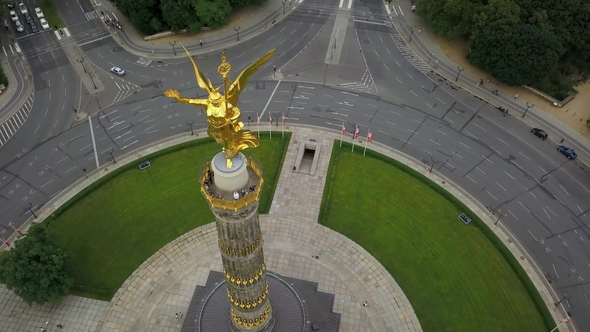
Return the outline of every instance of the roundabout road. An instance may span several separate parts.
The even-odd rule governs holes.
[[[586,168],[576,160],[568,161],[551,141],[542,141],[530,134],[529,126],[512,116],[504,117],[498,110],[430,71],[428,66],[415,58],[407,58],[406,46],[395,29],[383,21],[362,17],[361,13],[379,11],[372,17],[380,17],[383,6],[377,2],[353,2],[352,15],[346,19],[345,35],[338,65],[325,65],[329,46],[333,41],[334,24],[339,24],[338,3],[307,1],[271,29],[226,52],[234,76],[254,60],[272,48],[278,49],[272,60],[255,75],[242,95],[239,106],[247,127],[256,130],[256,114],[260,112],[265,123],[271,115],[277,125],[282,114],[287,115],[287,123],[314,124],[338,130],[344,122],[349,135],[358,124],[364,137],[370,128],[375,140],[395,148],[422,161],[453,181],[478,200],[500,219],[498,225],[507,228],[534,259],[558,295],[567,297],[561,304],[570,312],[579,331],[590,325],[590,302],[588,297],[590,274],[590,185]],[[0,150],[0,209],[6,238],[12,231],[8,222],[21,226],[31,215],[29,208],[38,213],[49,200],[75,181],[100,165],[166,137],[206,126],[206,117],[200,110],[174,102],[161,94],[167,89],[178,89],[183,96],[202,97],[206,94],[197,87],[191,64],[185,59],[146,62],[125,51],[110,37],[85,42],[80,47],[106,84],[121,83],[120,78],[111,76],[108,69],[115,64],[127,70],[123,81],[140,87],[138,92],[99,110],[88,119],[53,130],[53,122],[39,117],[49,105],[60,109],[66,95],[56,104],[49,100],[32,105],[38,117],[28,121],[17,135]],[[220,51],[196,58],[197,63],[216,85],[221,81],[216,72],[220,59]],[[60,75],[33,70],[36,90],[40,83]],[[54,79],[40,91],[48,98],[65,87],[52,83],[60,79]],[[112,100],[115,90],[107,88],[101,98]],[[73,70],[66,64],[59,64],[60,74]],[[282,71],[274,78],[272,64]],[[90,24],[86,29],[97,32],[97,24]],[[37,125],[44,136],[34,136]]]

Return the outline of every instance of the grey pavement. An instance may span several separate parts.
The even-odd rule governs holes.
[[[300,220],[289,210],[302,205],[316,212],[321,202],[320,186],[323,187],[329,159],[334,141],[340,139],[340,132],[312,126],[291,126],[293,141],[314,139],[322,146],[316,179],[309,179],[317,182],[312,195],[303,195],[296,190],[290,192],[299,204],[284,204],[288,197],[285,190],[303,186],[305,174],[292,172],[295,148],[291,147],[285,161],[273,203],[280,206],[261,218],[261,225],[264,233],[266,259],[269,270],[288,276],[318,282],[318,290],[335,294],[334,311],[342,314],[342,331],[421,331],[420,325],[407,299],[395,281],[379,263],[363,249],[345,237],[312,221],[315,214],[311,213]],[[205,285],[208,270],[221,270],[221,261],[217,248],[215,225],[211,223],[187,233],[167,245],[143,263],[124,283],[110,303],[69,296],[63,303],[27,308],[14,294],[0,287],[4,304],[0,313],[0,330],[30,330],[46,320],[56,320],[79,331],[135,331],[147,329],[151,331],[180,331],[182,322],[175,319],[174,312],[186,311],[195,285]],[[563,306],[557,308],[553,305],[558,299],[535,264],[512,236],[502,227],[493,226],[495,219],[483,206],[436,171],[428,173],[428,166],[396,150],[378,143],[371,143],[369,148],[402,162],[439,184],[462,201],[494,231],[519,261],[541,295],[556,322],[564,317]],[[117,164],[106,164],[59,194],[40,212],[40,220],[48,216],[69,199],[105,174],[157,150],[204,136],[204,130],[198,130],[195,136],[185,134],[167,139],[146,149],[139,149],[118,159]],[[10,307],[24,308],[18,315],[5,304],[10,302]],[[369,307],[362,307],[363,301],[368,301]],[[562,325],[565,332],[570,326]]]

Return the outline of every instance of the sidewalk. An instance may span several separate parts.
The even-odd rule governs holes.
[[[561,137],[571,142],[575,141],[590,150],[590,140],[539,107],[543,103],[537,103],[537,107],[533,106],[529,109],[526,118],[520,118],[527,107],[527,101],[521,97],[531,94],[524,88],[505,88],[501,85],[497,85],[493,82],[487,83],[487,78],[464,69],[460,74],[460,78],[456,83],[472,93],[476,90],[476,95],[494,105],[499,105],[511,110],[516,119],[521,119],[532,127],[540,126],[539,122],[534,119],[534,115],[543,120],[545,124],[552,124],[565,135],[550,135],[550,139],[552,139],[557,143]],[[438,68],[434,69],[448,79],[454,81],[460,66],[448,57],[437,42],[436,37],[428,24],[422,18],[408,10],[403,16],[394,17],[393,22],[399,32],[407,42],[411,33],[410,29],[414,27],[412,42],[408,44],[425,63],[432,54],[431,64],[438,60]],[[500,91],[498,96],[493,95],[491,91],[496,90]],[[400,0],[397,5],[404,7],[406,3]],[[484,86],[480,85],[477,90],[478,84],[483,78]],[[517,91],[520,97],[516,98],[513,91]],[[507,93],[507,89],[512,91]],[[549,101],[544,101],[549,105]]]

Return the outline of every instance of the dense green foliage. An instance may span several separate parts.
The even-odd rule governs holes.
[[[417,12],[428,21],[436,33],[450,39],[461,36],[469,40],[471,52],[468,58],[472,63],[490,72],[504,83],[515,86],[525,84],[535,86],[545,85],[548,76],[554,76],[590,72],[590,4],[589,0],[549,0],[545,1],[523,0],[422,0]]]
[[[320,223],[340,232],[367,250],[388,270],[408,298],[425,332],[460,331],[540,331],[552,329],[552,319],[541,297],[518,262],[491,230],[459,201],[435,183],[408,167],[371,150],[363,157],[361,148],[351,153],[351,145],[345,144],[340,149],[335,141],[320,213]],[[474,220],[466,226],[457,216],[464,211]]]
[[[229,23],[232,11],[249,5],[257,5],[261,4],[266,0],[116,0],[117,6],[130,20],[135,27],[142,33],[148,35],[167,30],[171,30],[177,32],[183,29],[188,29],[192,32],[196,32],[203,27],[208,27],[211,29],[216,29]]]
[[[165,245],[192,229],[214,221],[214,217],[200,191],[199,174],[204,164],[220,151],[220,146],[209,137],[176,146],[151,154],[140,161],[149,160],[153,166],[141,171],[135,163],[126,165],[108,174],[73,198],[51,216],[55,220],[52,227],[60,237],[60,243],[75,254],[73,261],[75,282],[73,288],[75,294],[109,301],[121,285],[138,266]],[[252,156],[263,169],[264,184],[259,203],[259,213],[268,213],[291,135],[286,132],[285,139],[275,136],[270,140],[266,134],[261,134],[261,143],[258,148],[245,150],[244,154]]]
[[[50,230],[50,222],[33,225],[21,239],[17,240],[13,249],[2,253],[0,257],[0,282],[6,285],[8,289],[12,290],[28,304],[41,304],[51,301],[58,301],[67,296],[74,280],[71,276],[71,262],[72,254],[66,249],[59,247],[56,243],[56,234]]]

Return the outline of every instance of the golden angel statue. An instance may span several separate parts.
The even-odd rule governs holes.
[[[244,149],[257,147],[260,143],[255,132],[243,129],[244,124],[240,120],[240,111],[237,105],[239,96],[246,87],[248,80],[259,68],[271,58],[276,49],[271,50],[242,71],[232,83],[227,76],[232,67],[226,61],[225,53],[222,53],[222,62],[218,68],[218,73],[223,77],[223,84],[215,89],[210,80],[200,71],[190,53],[185,49],[193,65],[199,87],[209,93],[208,98],[204,99],[182,98],[177,90],[166,90],[164,95],[179,102],[206,109],[208,125],[207,134],[223,145],[223,149],[227,162],[228,170],[232,167],[232,158]],[[223,86],[223,95],[218,91]]]

